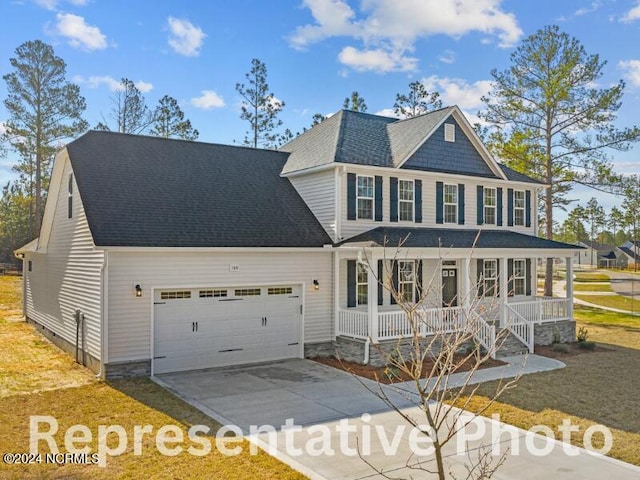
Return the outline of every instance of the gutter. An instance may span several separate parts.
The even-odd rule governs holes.
[[[98,379],[103,377],[103,367],[106,361],[108,361],[107,351],[108,345],[107,329],[108,321],[108,251],[105,250],[103,263],[101,267],[101,277],[102,281],[101,296],[101,309],[100,342],[100,371],[95,375]]]

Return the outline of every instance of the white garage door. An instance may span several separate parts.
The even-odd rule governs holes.
[[[267,287],[243,287],[187,289],[170,289],[156,290],[154,294],[154,373],[162,373],[299,357],[301,350],[301,319],[302,301],[299,286],[271,286]]]

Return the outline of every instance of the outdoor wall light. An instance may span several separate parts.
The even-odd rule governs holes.
[[[135,287],[135,296],[138,297],[142,297],[142,288],[140,284],[136,284]]]
[[[313,282],[313,287],[315,291],[319,290],[319,281],[316,279],[314,279]]]

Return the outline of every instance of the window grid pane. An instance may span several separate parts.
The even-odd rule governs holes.
[[[519,226],[524,226],[525,212],[525,191],[514,191],[514,225]]]
[[[496,290],[497,280],[497,260],[485,260],[483,264],[484,290],[484,297],[490,297],[495,296],[497,292]]]
[[[399,180],[399,221],[414,221],[414,182],[409,180]]]
[[[357,266],[356,290],[357,294],[357,305],[368,305],[368,275],[367,266],[361,263],[358,263]]]
[[[444,223],[457,223],[457,210],[458,206],[457,203],[458,199],[457,190],[457,185],[444,185]]]
[[[412,261],[400,261],[398,264],[398,294],[401,299],[406,302],[414,302],[415,282],[415,263]]]
[[[522,259],[516,259],[513,263],[513,295],[526,295],[526,261]]]
[[[484,188],[484,224],[496,224],[496,188]]]
[[[373,219],[374,191],[374,178],[370,176],[357,176],[357,217],[360,219]]]

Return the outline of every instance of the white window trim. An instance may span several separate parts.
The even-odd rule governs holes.
[[[370,175],[356,175],[356,219],[363,220],[375,220],[375,177]],[[359,179],[366,178],[371,179],[372,187],[372,192],[373,192],[371,197],[365,197],[359,195]],[[370,200],[372,205],[370,218],[360,217],[359,213],[360,209],[358,208],[360,199],[365,200]]]
[[[356,267],[356,306],[364,306],[368,305],[368,278],[369,272],[366,264],[357,262]],[[366,294],[365,299],[366,297],[366,302],[360,302],[359,287],[364,285]],[[361,271],[363,271],[365,278],[363,282],[360,282],[359,279]]]
[[[483,288],[483,297],[495,297],[497,292],[499,279],[498,276],[498,259],[483,259],[483,270],[482,274]],[[487,276],[487,264],[492,263],[494,264],[493,272],[495,272],[494,276],[491,277]],[[491,295],[487,295],[488,288],[487,287],[487,281],[493,282],[493,291]]]
[[[412,298],[408,301],[411,303],[415,302],[416,278],[416,262],[412,260],[402,260],[398,262],[398,276],[397,280],[398,290],[397,294],[400,296],[401,292],[405,291],[402,285],[411,285],[411,289],[409,290]],[[413,280],[407,281],[402,281],[401,273],[402,269],[401,267],[403,264],[407,264],[411,265],[411,268]]]
[[[512,280],[513,284],[513,296],[526,296],[526,284],[527,276],[530,272],[527,272],[527,268],[526,259],[520,258],[516,258],[518,259],[513,259],[513,276]],[[516,262],[523,262],[523,276],[516,276]],[[516,293],[516,280],[522,280],[523,289],[522,293]]]
[[[398,221],[415,222],[415,181],[412,179],[398,179]],[[411,184],[412,200],[402,200],[400,195],[401,187],[400,189],[401,182],[406,182]],[[401,207],[400,209],[402,203],[406,203],[411,204],[411,213],[412,211],[411,219],[402,219],[401,216]]]
[[[459,190],[457,184],[443,184],[443,223],[453,224],[457,224],[458,220],[458,208]],[[448,186],[455,188],[455,201],[452,203],[448,203],[446,200],[446,190]],[[453,205],[455,213],[455,219],[452,221],[447,221],[446,208],[447,205]]]
[[[483,214],[484,224],[493,225],[497,225],[497,188],[493,187],[485,187],[483,190]],[[487,192],[491,191],[494,193],[493,197],[494,201],[494,205],[487,205]],[[493,210],[493,222],[487,222],[487,209]]]
[[[526,221],[525,219],[526,211],[525,213],[526,207],[526,194],[524,190],[513,190],[513,226],[525,226]],[[516,193],[522,193],[522,197],[523,207],[516,207]],[[522,222],[520,223],[517,222],[517,218],[516,211],[522,210]]]

